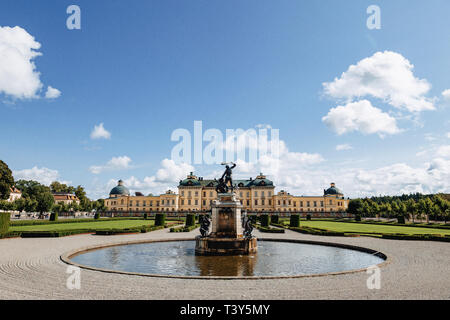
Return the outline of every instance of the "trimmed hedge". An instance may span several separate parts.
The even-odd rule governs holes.
[[[400,216],[398,217],[397,218],[397,223],[401,224],[405,224],[405,218],[404,216]]]
[[[279,222],[279,216],[276,214],[272,214],[270,218],[271,224],[278,224]]]
[[[120,234],[137,233],[145,233],[161,229],[164,229],[164,226],[144,226],[140,227],[122,229],[104,229],[96,230],[95,233],[97,235],[116,235]]]
[[[53,212],[50,214],[49,221],[57,221],[58,219],[58,213],[54,212]]]
[[[310,221],[311,220],[311,216],[312,215],[308,214],[307,213],[306,220]]]
[[[297,228],[301,227],[300,226],[300,215],[296,214],[290,216],[290,227]]]
[[[91,230],[83,229],[80,229],[76,230],[56,231],[24,231],[19,234],[23,238],[32,238],[51,237],[60,237],[79,234],[86,233],[93,233],[93,231]]]
[[[330,231],[323,229],[314,228],[308,227],[289,227],[289,229],[294,231],[306,234],[318,235],[329,236],[345,236],[347,235],[343,232]]]
[[[440,236],[442,235],[432,234],[416,234],[410,235],[397,233],[395,234],[382,234],[382,238],[385,239],[406,240],[420,240],[437,241],[450,242],[450,235]]]
[[[146,220],[148,219],[148,214],[146,213],[145,212],[143,216],[145,221]]]
[[[4,234],[8,232],[10,221],[10,213],[8,212],[1,212],[0,215],[0,234]]]
[[[100,214],[99,213],[95,213],[94,218],[96,220],[98,220],[100,218]]]
[[[355,221],[360,222],[361,222],[361,215],[356,215],[355,217]]]
[[[187,214],[186,219],[185,226],[188,227],[195,226],[195,214]]]
[[[200,225],[198,224],[194,224],[196,225],[186,226],[178,227],[174,227],[170,228],[170,232],[189,232],[199,227]]]
[[[155,217],[155,226],[164,226],[165,224],[166,215],[163,213],[157,213]]]
[[[263,214],[263,216],[262,214],[260,218],[261,220],[261,226],[264,227],[269,227],[270,223],[270,216],[267,214]]]
[[[285,229],[274,228],[270,227],[264,227],[260,226],[258,227],[257,227],[260,232],[269,233],[285,233]]]

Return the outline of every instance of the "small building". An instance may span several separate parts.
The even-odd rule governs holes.
[[[69,205],[75,202],[78,204],[80,204],[80,200],[78,198],[75,194],[60,192],[54,192],[53,195],[55,202],[60,204],[62,203],[66,205]]]
[[[22,195],[21,191],[14,186],[15,187],[10,188],[10,194],[8,199],[6,200],[9,202],[14,202],[16,200],[21,198],[22,196]]]

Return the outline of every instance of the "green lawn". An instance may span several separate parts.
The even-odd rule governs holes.
[[[9,230],[10,232],[19,231],[56,231],[84,229],[92,230],[111,229],[121,229],[137,227],[146,226],[150,226],[154,225],[154,220],[117,220],[115,221],[105,221],[85,222],[71,223],[49,224],[38,225],[20,226],[10,226]]]
[[[385,233],[390,234],[394,233],[411,234],[439,234],[443,235],[450,234],[450,229],[444,229],[424,228],[416,227],[379,225],[371,224],[355,223],[351,223],[328,221],[316,221],[313,220],[309,221],[301,221],[300,226],[312,227],[317,228],[340,232],[370,233]]]

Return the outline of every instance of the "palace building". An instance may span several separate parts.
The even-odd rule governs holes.
[[[130,214],[135,215],[146,213],[164,212],[171,214],[190,212],[197,213],[210,211],[212,202],[217,198],[216,188],[218,181],[195,176],[192,172],[183,180],[179,180],[178,193],[170,190],[160,195],[150,194],[146,196],[138,192],[133,196],[125,185],[121,179],[110,192],[109,198],[105,199],[105,204],[109,212],[126,215]],[[297,213],[330,216],[339,215],[347,210],[349,198],[345,199],[342,191],[336,187],[334,183],[320,196],[295,196],[283,190],[276,193],[274,183],[261,173],[255,178],[250,178],[246,180],[233,180],[237,197],[241,202],[244,210],[250,213]]]

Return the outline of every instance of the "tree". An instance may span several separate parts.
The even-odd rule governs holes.
[[[25,210],[26,206],[26,200],[23,198],[18,198],[20,199],[16,199],[13,203],[16,211],[17,211],[21,212]]]
[[[66,193],[74,193],[75,189],[74,187],[70,186],[68,186],[57,181],[55,181],[50,184],[50,186],[51,192],[55,193],[59,192]]]
[[[431,211],[434,204],[432,200],[428,197],[420,200],[419,199],[418,206],[418,215],[419,217],[423,217],[423,215],[429,215]]]
[[[418,207],[414,199],[412,198],[411,198],[407,200],[405,204],[406,204],[407,213],[408,211],[411,215],[412,219],[412,223],[414,224],[414,220],[417,213]]]
[[[14,179],[12,175],[12,171],[11,171],[6,163],[1,160],[0,161],[0,201],[1,199],[5,200],[9,199],[10,193],[11,188],[14,186]]]
[[[40,193],[36,196],[37,205],[36,209],[41,215],[45,212],[46,212],[50,211],[54,203],[54,198],[52,194],[48,191]]]
[[[348,205],[347,212],[355,216],[359,216],[363,213],[364,205],[362,200],[360,199],[351,199]]]

